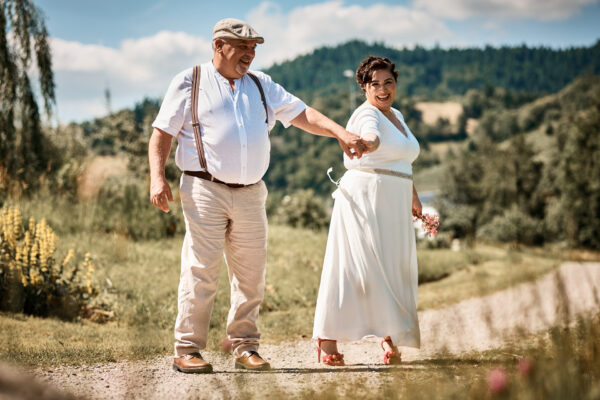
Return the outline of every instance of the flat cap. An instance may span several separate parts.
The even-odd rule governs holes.
[[[249,40],[255,40],[261,44],[264,42],[264,38],[257,33],[249,24],[241,20],[232,18],[229,18],[218,21],[213,28],[213,40],[220,38],[225,38]]]

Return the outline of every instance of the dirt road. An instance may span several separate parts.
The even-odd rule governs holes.
[[[232,357],[219,352],[203,352],[205,358],[213,363],[215,373],[208,375],[187,375],[171,371],[171,357],[161,357],[145,362],[123,362],[82,367],[63,367],[35,370],[34,374],[41,380],[78,395],[100,399],[144,398],[149,399],[178,398],[182,399],[201,398],[238,398],[256,395],[261,388],[280,388],[280,393],[293,394],[308,386],[322,386],[341,378],[339,374],[368,380],[379,378],[390,368],[382,364],[382,355],[377,339],[366,339],[359,342],[339,345],[348,365],[340,370],[318,364],[313,343],[309,340],[275,345],[263,345],[260,349],[261,354],[270,361],[274,369],[270,372],[254,373],[234,370]],[[479,351],[499,347],[508,339],[518,334],[526,334],[545,330],[562,322],[571,321],[578,315],[600,313],[600,263],[565,263],[557,270],[534,282],[524,284],[483,297],[469,299],[443,309],[425,311],[419,314],[422,338],[422,349],[402,349],[406,364],[397,368],[419,367],[418,360],[433,358],[443,350],[455,354],[467,351]]]

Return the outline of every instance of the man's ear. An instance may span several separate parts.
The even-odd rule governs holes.
[[[223,47],[224,41],[222,39],[218,38],[214,40],[215,49],[218,53],[219,52],[222,50],[222,45]]]

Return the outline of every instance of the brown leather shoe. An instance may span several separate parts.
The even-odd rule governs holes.
[[[212,365],[204,360],[203,359],[200,353],[196,352],[177,357],[174,357],[173,365],[173,369],[180,372],[187,373],[211,373],[213,370]]]
[[[235,368],[238,369],[256,370],[260,371],[269,370],[271,369],[270,364],[263,359],[261,357],[256,351],[244,351],[241,357],[236,358],[235,363]]]

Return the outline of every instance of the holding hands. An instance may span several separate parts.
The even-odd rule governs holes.
[[[379,137],[376,134],[372,133],[365,133],[361,139],[361,140],[365,148],[365,153],[370,153],[374,151],[379,147],[380,143]]]
[[[363,154],[373,152],[379,147],[380,141],[376,134],[368,133],[361,137],[350,132],[346,131],[347,135],[339,138],[338,139],[340,146],[347,155],[352,159],[355,157],[361,158]]]
[[[338,141],[340,146],[346,155],[351,159],[355,158],[353,157],[361,158],[366,149],[365,145],[362,140],[359,136],[345,130],[344,129],[344,134],[338,137]]]

